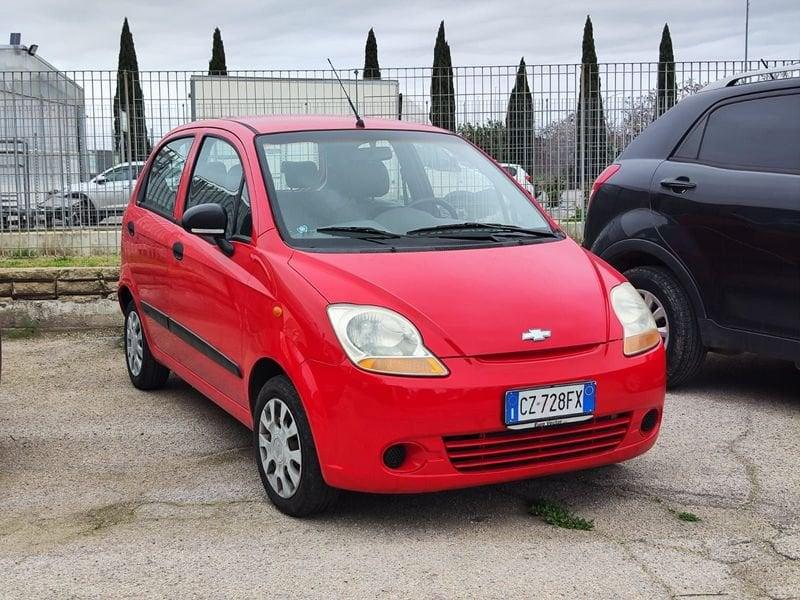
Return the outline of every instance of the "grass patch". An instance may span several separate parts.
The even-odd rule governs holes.
[[[20,328],[8,329],[4,330],[3,335],[4,340],[18,340],[31,338],[37,335],[38,330],[34,328],[29,328]]]
[[[8,256],[0,256],[0,269],[6,268],[55,267],[93,267],[118,266],[120,262],[119,256],[77,256],[67,257],[45,256],[21,256],[16,254]]]
[[[691,512],[685,511],[679,511],[671,507],[667,507],[668,512],[673,515],[678,519],[685,522],[699,522],[703,520],[697,515]]]
[[[530,507],[529,511],[532,515],[540,517],[547,523],[561,528],[588,531],[593,530],[594,526],[594,520],[587,520],[572,513],[566,508],[548,500],[535,500]]]
[[[693,513],[681,511],[676,514],[677,518],[683,521],[688,522],[698,522],[702,520],[700,517]]]
[[[29,320],[23,327],[3,330],[3,339],[12,340],[25,339],[33,337],[37,335],[39,331],[38,325],[35,321]]]

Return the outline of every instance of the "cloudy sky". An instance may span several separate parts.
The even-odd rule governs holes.
[[[516,64],[523,55],[528,63],[578,62],[580,55],[580,36],[586,14],[591,12],[599,61],[657,61],[658,42],[664,22],[670,25],[677,60],[737,60],[743,58],[745,0],[528,0],[502,3],[485,0],[406,0],[391,3],[372,0],[306,0],[293,2],[268,0],[6,0],[2,9],[5,32],[0,32],[4,44],[9,31],[21,31],[24,44],[39,43],[41,55],[61,69],[115,69],[122,18],[129,17],[141,70],[208,68],[213,27],[221,27],[229,69],[325,68],[328,55],[340,66],[362,66],[366,31],[374,26],[378,41],[380,64],[385,67],[430,66],[438,22],[444,18],[454,65]],[[800,58],[800,0],[751,0],[750,58]]]

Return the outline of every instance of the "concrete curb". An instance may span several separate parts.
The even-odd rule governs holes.
[[[90,329],[119,326],[122,320],[116,294],[116,285],[119,275],[118,267],[69,267],[58,268],[0,269],[0,327],[49,330]]]

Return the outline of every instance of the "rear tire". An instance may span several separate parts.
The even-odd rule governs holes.
[[[669,329],[666,351],[667,355],[667,387],[674,388],[684,383],[696,374],[702,364],[706,354],[706,349],[703,345],[697,320],[692,304],[683,287],[669,271],[660,267],[644,266],[630,269],[624,273],[631,283],[637,290],[649,292],[664,308]]]
[[[254,411],[253,435],[257,467],[266,492],[273,504],[283,513],[293,517],[303,517],[325,511],[334,503],[339,491],[327,485],[323,478],[311,430],[297,391],[286,376],[276,376],[267,381],[259,392]]]
[[[155,360],[150,351],[136,304],[132,299],[128,304],[125,311],[124,342],[126,365],[130,379],[135,387],[142,390],[155,390],[163,387],[169,376],[169,370]]]

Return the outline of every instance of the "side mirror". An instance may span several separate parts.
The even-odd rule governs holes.
[[[184,212],[181,224],[183,228],[192,234],[211,237],[224,253],[229,256],[233,253],[233,246],[225,237],[227,222],[227,214],[219,204],[210,203],[193,206]]]
[[[95,183],[97,184],[101,184],[101,185],[106,183],[106,177],[102,175],[98,175],[95,179]]]

